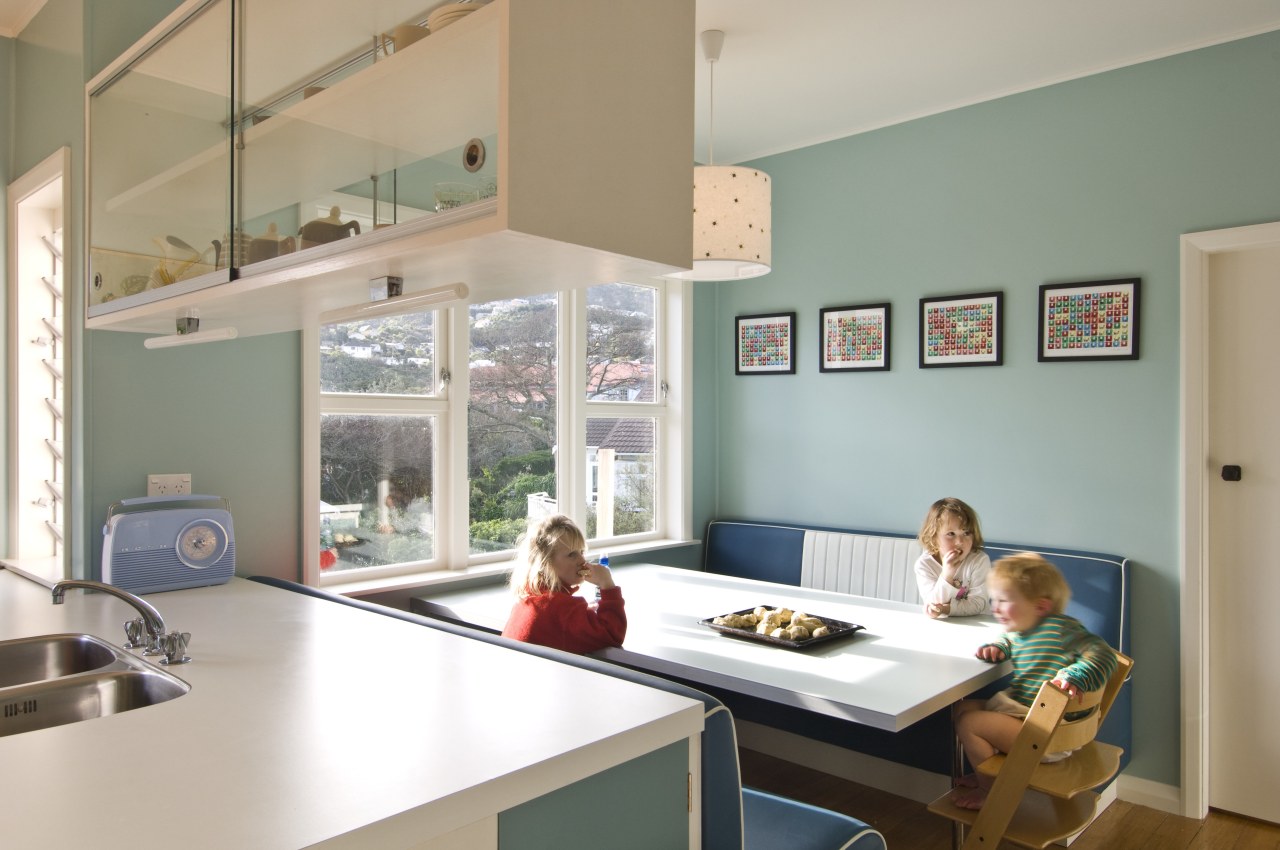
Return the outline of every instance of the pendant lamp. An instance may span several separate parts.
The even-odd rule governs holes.
[[[702,49],[709,64],[710,87],[708,141],[708,165],[694,167],[693,206],[693,254],[691,270],[669,274],[671,278],[699,281],[726,281],[747,279],[767,274],[771,269],[771,189],[769,176],[758,169],[741,166],[718,166],[714,164],[714,67],[719,58],[724,40],[724,33],[718,29],[701,32]]]

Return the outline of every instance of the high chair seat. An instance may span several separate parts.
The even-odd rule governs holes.
[[[996,777],[982,808],[976,811],[956,807],[949,792],[928,805],[929,811],[969,827],[963,850],[993,849],[1003,840],[1023,847],[1042,848],[1082,831],[1096,815],[1099,794],[1091,790],[1111,780],[1119,770],[1121,748],[1092,740],[1133,667],[1133,660],[1117,652],[1118,666],[1103,689],[1075,700],[1048,681],[1041,688],[1009,753],[996,755],[974,767],[979,774]],[[1041,761],[1046,754],[1070,749],[1077,750],[1064,760],[1046,764]],[[1069,713],[1075,719],[1063,721]]]

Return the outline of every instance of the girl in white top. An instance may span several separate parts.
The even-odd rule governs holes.
[[[987,577],[991,567],[990,559],[983,550],[983,541],[976,512],[963,501],[953,498],[945,498],[934,502],[926,516],[917,539],[924,551],[914,567],[925,613],[931,618],[979,615],[988,610]]]

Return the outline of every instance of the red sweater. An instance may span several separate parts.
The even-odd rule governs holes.
[[[581,597],[572,595],[576,587],[530,597],[516,602],[501,635],[506,637],[577,653],[586,653],[612,646],[620,646],[625,638],[627,623],[621,591],[617,586],[601,591],[600,603],[594,608]]]

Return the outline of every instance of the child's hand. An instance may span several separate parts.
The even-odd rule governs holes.
[[[925,612],[931,618],[936,618],[948,616],[950,612],[950,603],[938,603],[933,602],[925,604]]]
[[[993,645],[986,645],[979,648],[975,654],[977,658],[992,663],[998,663],[1004,661],[1006,657],[1004,650],[997,646]]]
[[[1053,679],[1051,683],[1068,694],[1071,698],[1081,699],[1083,695],[1083,691],[1077,686],[1064,677],[1060,675]]]
[[[942,576],[943,580],[949,583],[954,583],[958,578],[960,574],[960,566],[963,556],[961,550],[957,549],[952,549],[942,553],[942,563],[943,569]]]
[[[602,589],[608,589],[617,586],[608,567],[596,562],[585,562],[578,574],[582,579]]]

